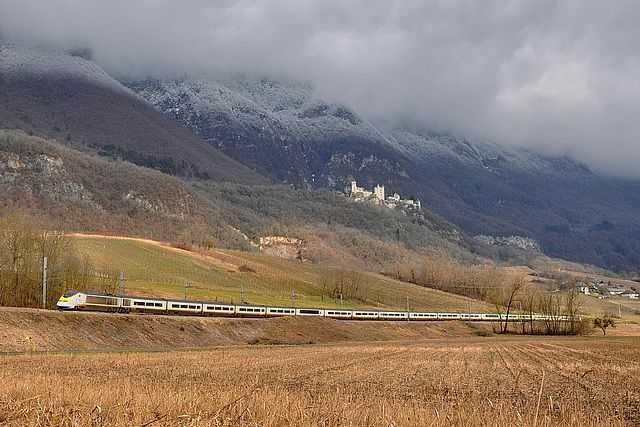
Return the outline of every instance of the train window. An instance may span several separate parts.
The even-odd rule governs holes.
[[[196,306],[194,305],[189,305],[189,309],[196,309]]]
[[[155,303],[155,306],[158,307],[162,307],[162,303]]]
[[[136,301],[134,301],[134,305],[139,306],[144,306],[144,302]]]

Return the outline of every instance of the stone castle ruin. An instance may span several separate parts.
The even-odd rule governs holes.
[[[398,207],[406,209],[413,209],[417,210],[421,209],[421,202],[418,200],[406,199],[402,199],[398,193],[396,193],[392,196],[385,197],[385,187],[380,185],[376,186],[373,191],[369,191],[357,186],[357,182],[352,180],[350,190],[348,187],[347,192],[356,202],[361,201],[369,201],[386,206],[391,209]]]

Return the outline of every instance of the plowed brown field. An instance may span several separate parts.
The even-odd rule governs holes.
[[[515,339],[487,338],[460,341],[411,344],[365,344],[285,347],[258,347],[185,352],[3,356],[0,360],[0,423],[15,425],[280,425],[424,425],[575,426],[638,425],[640,421],[640,339],[618,337],[578,339],[519,338]]]

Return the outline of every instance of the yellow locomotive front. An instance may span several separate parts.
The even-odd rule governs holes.
[[[64,310],[71,310],[83,307],[86,305],[86,295],[79,291],[72,290],[68,290],[62,295],[57,303],[58,308]]]

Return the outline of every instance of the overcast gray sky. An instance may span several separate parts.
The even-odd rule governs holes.
[[[253,75],[284,75],[312,81],[322,95],[344,102],[375,123],[393,123],[398,120],[431,130],[451,131],[473,138],[485,138],[552,154],[570,154],[598,171],[640,178],[640,1],[501,1],[271,0],[91,0],[3,0],[0,4],[0,34],[12,41],[49,44],[64,48],[81,47],[92,49],[95,61],[116,78],[212,70]]]

